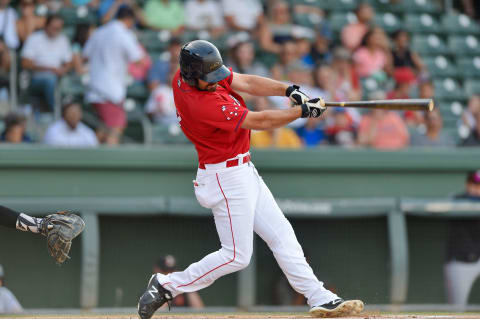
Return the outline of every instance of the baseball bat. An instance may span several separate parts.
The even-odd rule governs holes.
[[[391,100],[382,100],[360,101],[334,102],[325,102],[325,107],[344,107],[367,108],[381,109],[392,110],[408,110],[431,111],[434,109],[434,103],[432,99],[393,99]]]

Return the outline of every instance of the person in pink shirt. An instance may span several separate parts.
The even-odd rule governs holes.
[[[363,116],[358,131],[358,144],[362,146],[372,147],[377,149],[392,150],[406,148],[409,144],[409,134],[406,126],[401,117],[396,113],[392,111],[373,109],[371,112]]]
[[[389,74],[392,73],[392,61],[391,54],[388,47],[389,47],[388,40],[384,32],[381,28],[375,27],[366,33],[362,41],[362,46],[356,50],[353,56],[356,72],[361,78],[373,76],[377,76],[380,73],[384,72]]]
[[[360,46],[362,39],[369,29],[375,15],[373,8],[367,3],[361,3],[356,9],[355,14],[356,12],[357,22],[351,23],[343,28],[341,33],[341,37],[342,45],[346,48],[353,52],[356,49]]]

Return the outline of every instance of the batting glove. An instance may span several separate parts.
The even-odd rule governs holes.
[[[304,118],[317,118],[321,116],[321,115],[326,109],[324,100],[321,98],[314,98],[316,99],[311,99],[301,105],[302,109],[302,113],[301,117]]]
[[[300,91],[300,87],[296,85],[292,85],[287,88],[286,92],[286,96],[290,98],[295,105],[301,105],[306,102],[310,99],[304,92]]]

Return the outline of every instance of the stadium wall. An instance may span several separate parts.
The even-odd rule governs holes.
[[[96,212],[94,225],[99,229],[99,239],[90,243],[85,237],[91,238],[91,233],[74,242],[71,261],[58,268],[47,255],[44,241],[33,235],[5,229],[0,229],[0,262],[5,267],[7,284],[25,306],[31,308],[78,307],[88,305],[91,297],[99,307],[134,306],[145,285],[153,263],[160,255],[168,253],[176,255],[180,269],[219,247],[212,219],[207,212],[195,206],[192,182],[195,176],[196,155],[190,147],[161,147],[156,148],[130,147],[83,150],[1,146],[0,151],[0,203],[41,215],[53,208],[78,208],[82,212]],[[392,301],[392,245],[388,243],[392,228],[389,214],[374,213],[374,199],[423,198],[443,198],[462,191],[466,170],[478,169],[480,150],[410,150],[395,152],[381,152],[366,150],[348,150],[327,148],[303,151],[253,150],[253,161],[276,197],[281,199],[298,237],[316,273],[328,286],[346,297],[361,297],[368,303],[388,303]],[[406,216],[409,259],[408,290],[405,301],[409,303],[444,303],[442,271],[447,220],[418,216]],[[255,259],[256,273],[255,304],[270,304],[274,302],[273,291],[281,273],[266,245],[257,237]],[[208,306],[235,305],[239,304],[238,275],[230,275],[200,293]],[[314,202],[315,213],[297,209],[286,199],[296,200],[294,204]],[[94,268],[98,261],[97,282],[82,283],[85,273]],[[331,217],[315,199],[332,200],[336,203]],[[480,288],[475,286],[471,300],[480,302]],[[340,198],[354,200],[348,209],[343,208]],[[97,288],[98,296],[88,296]]]

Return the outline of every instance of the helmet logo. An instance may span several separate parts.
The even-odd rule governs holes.
[[[215,62],[210,68],[210,71],[214,70],[221,66],[221,63],[219,61]]]

